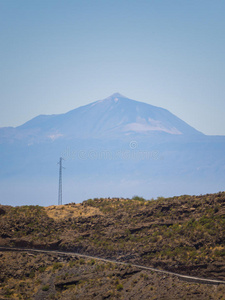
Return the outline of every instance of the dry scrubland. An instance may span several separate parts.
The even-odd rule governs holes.
[[[186,195],[167,199],[160,197],[155,200],[147,201],[139,197],[132,199],[90,199],[80,204],[71,204],[51,207],[27,206],[20,207],[0,206],[0,246],[21,247],[44,249],[55,249],[76,252],[134,263],[197,276],[225,280],[225,192],[200,196],[190,196]],[[123,266],[80,258],[71,258],[63,255],[8,252],[2,251],[1,256],[1,299],[9,298],[16,299],[114,299],[225,299],[225,286],[221,285],[217,286],[184,282],[173,276],[159,274],[154,272],[140,270],[131,266]]]
[[[9,253],[1,252],[1,280],[0,299],[35,299],[39,300],[46,299],[97,299],[156,299],[180,299],[200,299],[204,300],[213,299],[224,299],[225,289],[224,285],[215,286],[211,285],[184,282],[173,276],[159,274],[155,272],[145,271],[129,266],[121,266],[111,263],[103,263],[93,259],[85,259],[77,257],[69,258],[65,255],[45,254],[36,254],[16,252]]]

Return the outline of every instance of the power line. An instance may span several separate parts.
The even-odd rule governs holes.
[[[59,181],[58,196],[58,205],[62,205],[62,167],[63,169],[62,162],[63,158],[61,156],[60,159],[58,163],[59,165]]]

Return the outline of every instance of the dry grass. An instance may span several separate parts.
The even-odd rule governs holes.
[[[45,210],[49,218],[53,218],[55,220],[65,219],[79,217],[79,216],[84,217],[95,216],[99,215],[103,215],[99,208],[89,206],[85,207],[82,204],[78,203],[80,204],[65,205],[53,206],[45,207]]]

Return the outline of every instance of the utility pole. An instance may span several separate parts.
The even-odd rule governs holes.
[[[63,169],[62,162],[63,158],[61,156],[60,159],[58,163],[59,165],[59,182],[58,197],[58,205],[62,205],[62,167]]]

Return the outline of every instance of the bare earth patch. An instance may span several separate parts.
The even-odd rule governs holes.
[[[53,219],[56,220],[72,218],[79,217],[88,217],[92,216],[103,215],[99,208],[88,206],[85,207],[83,206],[79,203],[80,204],[72,204],[55,206],[55,205],[47,207],[45,207],[45,212],[47,213],[48,217]]]

